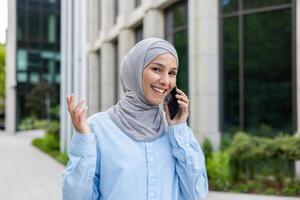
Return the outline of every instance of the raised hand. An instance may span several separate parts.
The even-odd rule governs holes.
[[[85,101],[84,100],[80,100],[76,106],[74,106],[74,101],[75,97],[74,94],[69,95],[71,96],[67,96],[67,102],[68,110],[70,114],[72,121],[74,127],[77,132],[82,134],[86,134],[91,133],[91,130],[88,124],[86,119],[87,113],[87,106],[83,106]]]

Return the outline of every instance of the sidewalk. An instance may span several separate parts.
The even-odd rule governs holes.
[[[31,139],[42,135],[42,132],[32,132],[22,133],[15,135],[9,135],[0,131],[0,200],[56,200],[61,199],[61,189],[60,184],[64,167],[53,159],[40,151],[31,145]]]
[[[32,132],[22,133],[15,135],[9,135],[0,131],[0,200],[61,200],[61,189],[60,185],[64,166],[60,164],[50,157],[37,149],[31,145],[32,138],[41,136],[42,132]],[[259,195],[240,194],[217,192],[210,192],[204,200],[300,200],[300,198],[283,197]]]

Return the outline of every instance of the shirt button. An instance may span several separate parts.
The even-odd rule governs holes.
[[[155,196],[154,195],[153,191],[152,193],[150,193],[151,196]]]
[[[151,160],[149,161],[153,161],[153,158],[152,157],[148,158]]]

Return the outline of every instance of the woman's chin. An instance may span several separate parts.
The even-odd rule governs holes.
[[[153,99],[149,101],[152,105],[157,106],[158,106],[164,102],[164,100],[162,99]]]

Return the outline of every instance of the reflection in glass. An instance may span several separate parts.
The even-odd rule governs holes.
[[[143,38],[143,24],[139,25],[135,30],[135,41],[136,43],[142,40]]]
[[[223,106],[224,132],[233,132],[238,129],[239,129],[240,125],[239,118],[239,51],[238,46],[239,48],[238,39],[238,21],[237,16],[233,18],[228,18],[224,19],[223,24],[223,29],[224,33],[223,38],[223,63],[224,67],[223,72]]]
[[[295,108],[293,108],[292,69],[292,17],[291,0],[240,0],[244,9],[252,9],[266,7],[269,11],[261,10],[252,10],[250,14],[241,12],[237,12],[233,15],[226,15],[226,9],[238,5],[238,1],[222,0],[223,14],[222,18],[223,24],[223,73],[222,89],[223,127],[225,132],[235,133],[238,128],[248,132],[262,135],[273,136],[280,131],[289,133],[293,133],[293,115]],[[285,5],[279,8],[278,5]]]
[[[187,1],[180,1],[180,2],[167,9],[165,15],[165,31],[166,39],[172,43],[175,47],[178,53],[180,64],[177,76],[177,86],[181,89],[188,95],[189,86],[188,83],[188,72],[189,74],[188,67],[188,41],[187,18]]]
[[[243,5],[244,9],[259,8],[261,7],[272,6],[284,4],[290,4],[291,2],[291,0],[243,0]]]
[[[238,9],[238,0],[220,0],[220,5],[221,3],[223,13],[225,13],[236,12]]]
[[[292,132],[292,91],[291,40],[291,13],[289,8],[285,10],[249,15],[245,16],[244,27],[244,54],[245,100],[245,128],[249,131],[262,125],[265,125],[283,131]]]
[[[26,50],[19,49],[17,55],[17,69],[20,70],[26,70],[27,66],[27,54]]]
[[[39,74],[37,73],[31,73],[30,76],[30,83],[38,83],[39,81]]]
[[[17,75],[17,82],[27,82],[27,73],[25,72],[19,72]]]
[[[182,89],[183,91],[188,92],[188,68],[188,52],[187,35],[187,31],[185,30],[177,32],[174,35],[174,46],[175,46],[178,53],[179,61],[179,68],[177,76],[177,83],[178,87]]]
[[[174,23],[174,27],[178,27],[184,25],[186,25],[187,19],[187,13],[186,15],[187,10],[186,6],[175,6],[172,13],[173,16],[172,16]]]
[[[56,25],[56,16],[54,14],[50,14],[52,15],[49,15],[48,22],[48,39],[49,43],[52,43],[56,42],[56,32],[57,34]]]
[[[16,125],[18,125],[23,118],[28,116],[33,111],[26,107],[28,97],[35,88],[42,84],[47,84],[56,90],[51,97],[51,106],[58,105],[60,100],[59,93],[60,87],[59,83],[60,63],[60,4],[60,0],[16,0],[17,17],[16,15],[17,23],[16,22],[17,37],[16,75],[17,83],[16,91],[17,101],[17,114]],[[54,82],[54,79],[59,80]],[[49,62],[53,64],[48,65]]]

